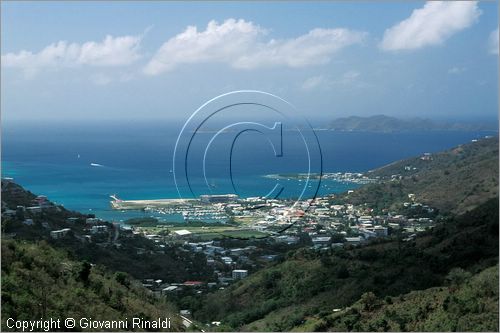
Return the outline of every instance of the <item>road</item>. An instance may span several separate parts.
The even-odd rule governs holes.
[[[184,316],[183,315],[179,315],[182,320],[183,325],[187,328],[188,328],[194,323],[191,320]],[[202,329],[200,329],[201,332],[206,332]]]

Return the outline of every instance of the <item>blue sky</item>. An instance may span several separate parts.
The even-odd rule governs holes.
[[[361,3],[333,2],[306,3],[296,2],[255,3],[139,2],[52,2],[32,3],[3,1],[1,35],[2,72],[1,103],[3,121],[28,120],[40,121],[96,119],[184,119],[208,99],[231,90],[256,89],[276,94],[291,102],[312,121],[350,115],[385,114],[402,117],[420,116],[438,119],[493,118],[498,115],[498,2],[439,3],[407,2]]]

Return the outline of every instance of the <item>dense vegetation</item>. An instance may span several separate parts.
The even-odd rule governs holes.
[[[498,331],[498,305],[499,287],[498,264],[472,276],[469,272],[459,269],[454,269],[448,274],[445,286],[432,288],[420,291],[415,291],[396,297],[386,297],[382,299],[369,292],[362,295],[359,301],[342,311],[335,313],[325,311],[316,316],[308,318],[306,322],[295,329],[302,331],[417,331]]]
[[[76,319],[84,317],[99,320],[122,320],[126,318],[139,317],[149,320],[167,317],[171,318],[173,330],[181,330],[182,328],[173,308],[164,300],[155,297],[135,282],[126,274],[121,272],[111,273],[103,267],[92,265],[87,262],[71,260],[64,251],[57,250],[44,241],[38,242],[31,242],[8,240],[2,240],[2,331],[7,330],[6,321],[9,317],[18,320],[34,320],[42,318],[60,318],[71,317]]]

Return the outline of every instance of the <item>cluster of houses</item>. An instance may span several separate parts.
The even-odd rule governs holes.
[[[310,237],[314,248],[322,248],[334,246],[342,246],[348,244],[355,245],[374,238],[387,237],[392,230],[400,228],[410,233],[420,231],[432,226],[434,221],[429,217],[433,212],[432,208],[417,202],[414,194],[408,194],[408,201],[402,205],[407,209],[418,209],[426,216],[409,218],[403,215],[387,213],[383,215],[374,215],[372,210],[363,205],[344,204],[340,205],[332,203],[331,197],[320,197],[313,200],[305,200],[294,204],[293,209],[289,207],[290,202],[283,200],[259,198],[249,198],[240,200],[225,205],[225,210],[231,215],[248,221],[244,226],[263,232],[267,232],[275,241],[291,245],[296,244],[299,240],[298,234],[306,232]],[[281,233],[281,231],[290,225],[294,226]]]
[[[240,219],[246,228],[268,233],[268,241],[293,246],[303,240],[305,235],[314,249],[323,249],[360,244],[370,239],[387,237],[392,230],[401,228],[409,233],[409,239],[417,232],[433,225],[432,215],[433,209],[417,202],[414,194],[408,194],[408,201],[402,205],[408,209],[414,209],[426,213],[425,216],[409,218],[403,215],[374,215],[372,210],[363,205],[343,204],[336,204],[330,196],[295,202],[292,207],[291,201],[258,197],[242,198],[235,196],[203,196],[202,201],[209,205],[217,206],[217,211],[222,211],[234,219]],[[248,268],[256,267],[255,256],[250,259],[252,253],[257,250],[256,246],[250,245],[243,248],[223,248],[218,241],[195,242],[192,233],[188,230],[175,230],[168,236],[157,234],[143,234],[154,242],[158,253],[164,253],[164,248],[171,241],[179,243],[184,250],[205,254],[208,265],[213,267],[218,282],[209,286],[225,285],[248,275]],[[83,231],[82,235],[74,235],[87,243],[95,237],[106,243],[112,242],[119,247],[118,236],[122,239],[141,232],[116,223],[112,224],[95,217],[71,217],[67,219],[69,225],[78,225],[78,229]],[[24,220],[24,225],[34,225],[33,219],[46,209],[58,209],[44,196],[37,196],[30,207],[18,206],[16,210],[8,209],[1,210],[4,216],[27,216]],[[193,281],[167,285],[160,280],[148,280],[145,286],[154,291],[163,293],[198,287],[204,283]],[[50,238],[59,239],[66,237],[72,230],[68,227],[53,231],[45,221],[44,227],[50,230]],[[277,256],[272,253],[259,256],[259,260],[271,262]],[[137,254],[145,253],[147,251],[137,248]]]
[[[403,204],[404,208],[415,209],[424,212],[426,216],[409,218],[400,214],[374,215],[372,210],[363,205],[343,204],[334,204],[332,197],[321,197],[311,200],[305,200],[295,203],[292,209],[288,200],[269,199],[259,197],[225,200],[220,199],[215,200],[215,205],[221,206],[228,215],[243,222],[244,227],[266,233],[271,240],[289,245],[296,245],[304,233],[308,235],[313,247],[319,249],[349,245],[356,245],[371,239],[388,237],[393,229],[402,229],[411,234],[432,226],[434,221],[427,216],[433,212],[432,208],[417,202],[414,194],[408,194],[408,201]],[[230,264],[232,259],[228,257],[213,259],[215,253],[227,251],[205,243],[189,243],[195,236],[188,230],[176,230],[171,233],[175,239],[185,241],[191,251],[205,253],[209,260],[218,260],[225,264]],[[155,237],[155,235],[147,235],[147,237]]]
[[[233,281],[237,280],[242,279],[248,276],[248,270],[240,269],[233,269],[231,273],[230,277],[226,278],[221,281],[217,282],[211,282],[195,281],[189,280],[184,282],[174,283],[167,283],[160,279],[147,278],[142,281],[142,286],[148,289],[158,296],[163,295],[167,295],[184,291],[188,289],[195,290],[197,294],[201,294],[204,290],[208,290],[218,288],[223,289],[225,288],[220,285],[227,286],[229,281]]]
[[[313,200],[300,202],[292,209],[286,207],[287,202],[279,200],[268,200],[261,198],[253,198],[243,199],[226,203],[217,202],[218,205],[224,205],[224,209],[234,216],[251,217],[252,221],[244,225],[260,231],[269,232],[268,242],[273,242],[292,246],[298,244],[306,233],[312,247],[319,250],[350,245],[355,246],[374,238],[382,238],[390,235],[391,230],[398,229],[406,230],[408,234],[407,240],[413,239],[416,232],[425,226],[432,226],[433,220],[427,217],[409,218],[403,215],[390,214],[380,215],[375,215],[372,210],[363,205],[343,204],[333,204],[332,197],[321,197]],[[250,271],[258,263],[254,260],[265,261],[272,261],[279,257],[275,254],[260,255],[256,259],[255,251],[262,250],[253,245],[239,248],[224,248],[218,240],[196,242],[193,234],[187,230],[176,230],[170,237],[157,239],[159,245],[172,238],[181,243],[184,250],[204,254],[208,265],[212,267],[217,280],[216,282],[187,281],[180,283],[163,283],[159,280],[148,279],[143,284],[155,293],[165,295],[171,293],[177,293],[186,289],[201,293],[212,288],[223,288],[229,284],[247,277]],[[421,204],[416,201],[415,195],[410,194],[407,201],[403,206],[409,209],[418,209],[427,213],[432,213],[432,208]],[[293,227],[281,232],[272,232],[292,223]]]
[[[17,205],[15,209],[12,209],[12,207],[6,207],[5,203],[2,200],[2,218],[21,218],[24,224],[29,226],[34,224],[33,217],[37,217],[41,216],[42,212],[59,211],[61,210],[59,206],[55,205],[48,200],[46,196],[40,195],[35,197],[31,203],[31,205]],[[21,187],[13,186],[9,190],[9,196],[15,199],[17,197],[22,197],[25,193]],[[7,178],[2,178],[2,187],[7,186],[11,181]]]

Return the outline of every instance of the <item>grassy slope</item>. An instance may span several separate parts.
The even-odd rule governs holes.
[[[368,202],[372,206],[380,209],[392,205],[408,201],[408,193],[414,193],[418,202],[425,203],[440,209],[441,211],[459,214],[471,209],[483,202],[498,195],[498,177],[499,173],[498,156],[498,136],[488,139],[483,139],[477,142],[463,145],[450,150],[432,155],[432,160],[428,161],[422,160],[418,157],[396,162],[372,171],[368,173],[369,176],[387,179],[394,175],[401,175],[403,179],[396,181],[387,181],[381,184],[373,184],[363,187],[346,197],[347,201],[357,204]],[[405,170],[405,166],[415,167],[417,170]]]
[[[113,274],[101,267],[93,266],[87,277],[84,271],[82,262],[71,260],[63,251],[55,249],[44,241],[37,243],[2,240],[2,328],[6,329],[5,321],[10,317],[20,320],[32,320],[41,318],[90,317],[97,320],[121,320],[125,318],[140,317],[151,319],[170,317],[172,321],[173,330],[183,330],[178,318],[174,316],[174,310],[166,302],[152,296],[147,290],[136,284],[124,273]]]

